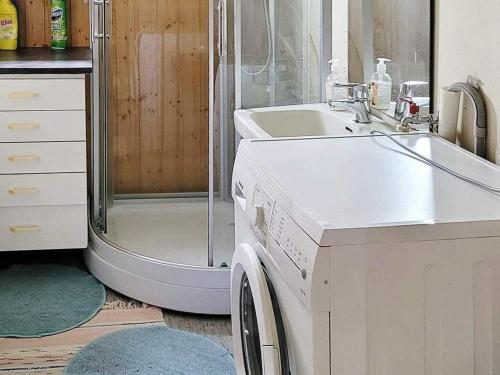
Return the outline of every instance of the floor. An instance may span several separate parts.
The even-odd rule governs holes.
[[[231,321],[229,317],[212,316],[189,314],[177,312],[171,310],[163,309],[162,312],[164,322],[168,327],[193,333],[205,336],[227,349],[231,353],[233,353],[231,327]],[[124,306],[141,307],[150,306],[131,299],[118,293],[108,289],[108,293],[107,304],[113,304],[119,307]]]
[[[15,375],[19,374],[28,375],[50,375],[63,374],[66,367],[80,350],[91,342],[104,335],[129,328],[151,326],[165,326],[161,309],[149,306],[134,306],[130,304],[123,304],[117,305],[108,301],[95,317],[81,326],[66,332],[41,338],[28,338],[24,339],[6,338],[0,338],[0,375]]]
[[[108,231],[107,238],[112,242],[126,249],[141,255],[160,260],[188,265],[208,266],[208,202],[190,201],[168,203],[116,203],[108,211]],[[216,202],[214,206],[214,266],[230,265],[234,248],[234,228],[233,207],[232,203]]]
[[[96,317],[81,327],[62,334],[48,337],[44,339],[0,339],[0,374],[17,375],[62,374],[65,366],[78,351],[82,347],[97,337],[116,330],[131,326],[147,324],[164,324],[169,327],[202,335],[207,337],[224,347],[232,353],[231,321],[229,317],[205,316],[175,312],[150,306],[117,293],[108,288],[106,305]],[[65,264],[84,268],[84,263],[81,251],[69,251],[7,253],[0,253],[0,269],[7,267],[11,264],[42,263],[52,263]]]

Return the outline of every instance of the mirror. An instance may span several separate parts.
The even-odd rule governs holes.
[[[392,85],[390,93],[391,101],[390,106],[382,105],[380,109],[392,117],[397,118],[409,114],[412,101],[419,107],[420,113],[426,114],[432,111],[433,73],[433,32],[434,0],[349,0],[349,81],[354,82],[362,82],[369,83],[374,78],[374,74],[377,70],[377,58],[385,58],[392,61],[386,63],[386,71],[392,79]],[[397,99],[404,96],[408,98],[408,102],[399,103],[398,110],[396,104]]]

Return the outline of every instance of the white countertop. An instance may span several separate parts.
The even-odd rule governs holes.
[[[240,146],[245,148],[289,199],[288,207],[289,214],[306,230],[312,231],[318,242],[326,239],[324,232],[329,230],[375,228],[418,225],[496,221],[500,220],[500,196],[472,185],[425,163],[408,154],[387,138],[379,136],[360,136],[330,138],[270,140],[244,140]],[[500,168],[430,134],[397,135],[400,141],[411,148],[461,173],[500,188]],[[500,236],[500,226],[496,222],[494,228]]]

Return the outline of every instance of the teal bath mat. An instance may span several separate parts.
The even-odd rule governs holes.
[[[65,374],[70,375],[100,374],[107,375],[166,375],[231,375],[236,374],[233,358],[226,350],[205,337],[163,327],[142,327],[140,328],[126,329],[107,335],[96,340],[80,351],[66,369]]]
[[[30,338],[47,336],[63,332],[79,326],[93,317],[104,304],[106,296],[105,288],[90,274],[76,267],[57,265],[16,265],[9,268],[0,270],[0,337]]]

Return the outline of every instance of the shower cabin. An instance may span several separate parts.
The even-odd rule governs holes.
[[[230,268],[234,245],[233,204],[230,191],[233,164],[238,141],[233,122],[234,109],[319,102],[326,73],[322,68],[331,57],[331,1],[323,0],[93,0],[90,7],[94,69],[91,85],[92,107],[90,248],[85,253],[86,264],[96,277],[114,290],[141,301],[179,311],[207,314],[230,314],[229,290]]]

